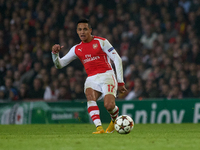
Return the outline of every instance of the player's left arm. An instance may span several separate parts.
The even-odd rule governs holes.
[[[128,90],[125,87],[123,77],[123,71],[122,60],[115,49],[114,48],[110,43],[108,40],[104,40],[102,46],[103,44],[103,50],[110,58],[114,63],[116,70],[118,85],[118,91],[122,93],[124,93]]]

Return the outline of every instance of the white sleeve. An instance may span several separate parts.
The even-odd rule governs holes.
[[[72,61],[77,58],[77,55],[75,53],[75,49],[76,45],[74,46],[73,46],[65,56],[61,58],[59,57],[59,53],[55,54],[52,53],[52,58],[56,68],[59,69],[63,68],[64,67],[70,63]]]
[[[114,48],[109,42],[108,40],[103,40],[103,43],[101,45],[103,50],[114,63],[116,69],[117,79],[118,83],[124,83],[123,78],[123,72],[122,61],[116,50]]]

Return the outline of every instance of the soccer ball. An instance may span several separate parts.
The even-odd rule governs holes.
[[[130,116],[126,115],[122,115],[118,117],[117,117],[114,123],[114,127],[117,132],[121,134],[126,134],[130,133],[134,126],[134,122],[132,118]]]

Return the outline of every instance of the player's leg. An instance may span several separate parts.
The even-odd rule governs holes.
[[[93,88],[87,88],[85,92],[87,100],[87,102],[88,112],[96,127],[96,132],[93,132],[93,134],[97,134],[104,133],[104,132],[100,118],[100,114],[99,107],[97,105],[96,100],[100,97],[101,93],[92,89]]]
[[[114,122],[116,118],[117,118],[119,113],[119,109],[116,105],[115,103],[115,99],[114,95],[110,94],[109,94],[105,96],[104,101],[104,106],[110,114],[112,122],[113,121]]]
[[[107,94],[106,96],[105,94],[104,101],[104,106],[110,114],[111,118],[111,121],[107,129],[106,128],[106,133],[110,133],[114,132],[114,122],[115,120],[118,116],[119,112],[119,108],[116,106],[115,101],[115,96],[112,94]]]
[[[104,96],[104,106],[110,114],[111,118],[111,121],[107,129],[106,128],[106,133],[110,133],[114,132],[114,122],[117,117],[118,117],[119,111],[119,110],[115,103],[115,98],[117,93],[117,89],[118,87],[116,79],[114,74],[112,73],[107,73],[107,74],[101,77],[102,82],[103,80],[102,88],[102,92]]]

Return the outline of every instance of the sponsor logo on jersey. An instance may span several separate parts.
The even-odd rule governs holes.
[[[111,52],[114,48],[115,47],[111,47],[108,51],[109,52]]]
[[[100,59],[100,56],[97,56],[93,57],[87,57],[87,59],[84,59],[83,62],[84,64],[88,62],[89,62]]]
[[[96,49],[98,46],[98,44],[93,44],[93,49]]]
[[[78,48],[78,50],[82,52],[82,51],[83,50]]]

